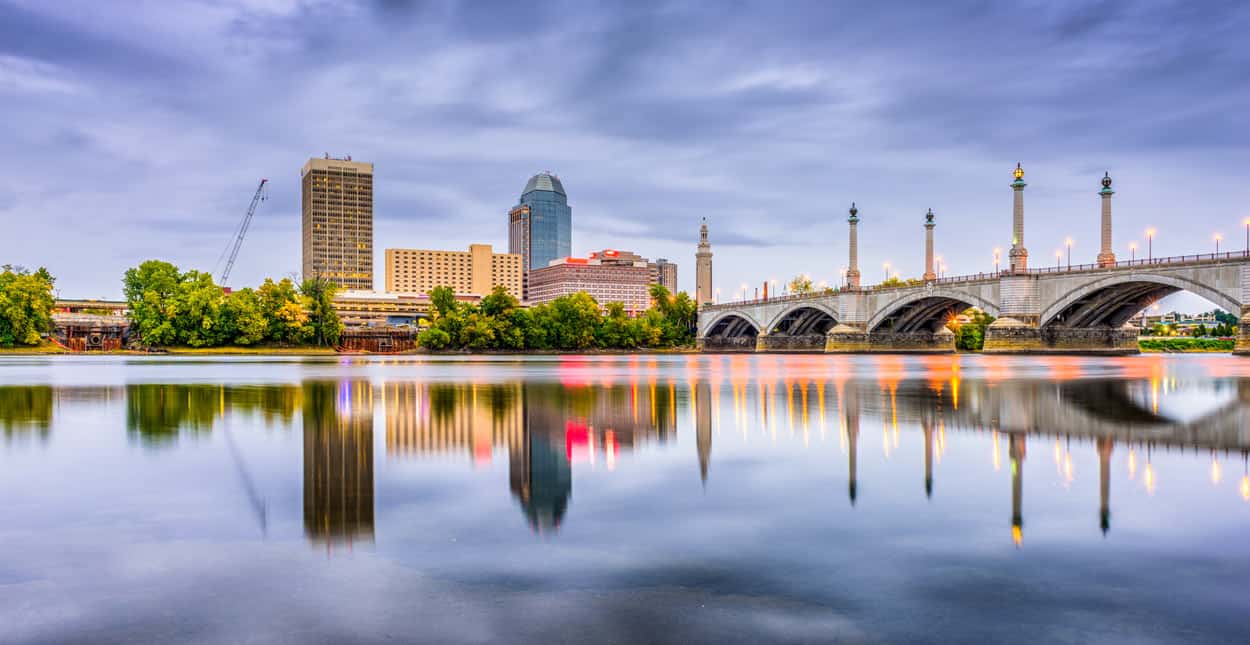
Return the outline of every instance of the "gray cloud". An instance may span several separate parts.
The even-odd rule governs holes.
[[[906,275],[920,272],[923,209],[939,211],[938,246],[955,274],[988,270],[991,248],[1009,242],[1007,171],[1022,160],[1029,172],[1027,244],[1039,260],[1071,234],[1080,254],[1094,255],[1097,205],[1091,191],[1104,168],[1117,178],[1117,245],[1123,250],[1148,225],[1160,226],[1160,253],[1205,251],[1212,233],[1238,231],[1250,193],[1239,171],[1250,155],[1250,53],[1239,41],[1250,26],[1250,10],[1240,3],[968,3],[921,6],[880,3],[697,3],[380,1],[354,4],[294,0],[162,3],[142,12],[118,11],[88,2],[46,3],[0,0],[0,98],[6,106],[0,145],[12,152],[0,165],[9,180],[0,260],[51,267],[65,292],[118,293],[120,272],[155,252],[185,266],[208,267],[221,251],[260,176],[273,186],[235,272],[240,284],[298,268],[298,169],[308,156],[342,152],[376,162],[376,246],[459,247],[478,241],[505,245],[504,215],[530,173],[549,168],[563,175],[575,213],[574,251],[630,244],[643,254],[677,259],[687,289],[699,217],[710,217],[720,287],[802,272],[834,282],[843,263],[845,209],[854,200],[863,206],[864,270],[888,261]],[[1166,226],[1180,207],[1191,213],[1185,227]]]

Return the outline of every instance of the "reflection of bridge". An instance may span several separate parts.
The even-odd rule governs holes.
[[[956,337],[945,327],[955,314],[972,306],[998,318],[987,331],[985,351],[999,353],[1055,352],[1070,353],[1136,353],[1137,329],[1126,323],[1156,300],[1179,291],[1192,292],[1231,312],[1250,313],[1242,307],[1250,304],[1250,251],[1117,262],[1111,250],[1110,177],[1103,178],[1102,205],[1103,246],[1097,264],[1040,269],[1027,267],[1028,252],[1023,247],[1023,171],[1017,168],[1010,267],[999,273],[938,279],[934,272],[932,242],[933,218],[927,220],[926,274],[913,284],[860,286],[857,259],[858,209],[851,208],[850,260],[846,286],[823,293],[720,304],[704,304],[698,317],[699,346],[708,351],[953,352]],[[1250,321],[1241,324],[1237,352],[1250,351]]]

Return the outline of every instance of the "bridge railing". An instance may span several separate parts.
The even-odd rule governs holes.
[[[1047,267],[1037,267],[1029,269],[1026,273],[1033,274],[1044,274],[1080,272],[1105,269],[1156,266],[1242,259],[1250,259],[1250,253],[1244,250],[1215,253],[1141,258],[1126,260],[1120,260],[1112,264],[1100,265],[1096,263],[1068,265],[1066,264]],[[1004,270],[1003,275],[1011,275],[1011,270]]]
[[[708,305],[704,309],[747,306],[759,304],[794,302],[824,298],[848,291],[863,292],[879,292],[920,287],[929,283],[940,285],[973,282],[983,280],[995,280],[1002,276],[1009,276],[1014,273],[1008,268],[997,273],[990,272],[938,278],[931,281],[913,280],[890,285],[878,284],[865,286],[855,291],[844,287],[823,290],[810,293],[726,301]],[[1044,274],[1071,273],[1119,268],[1160,266],[1242,259],[1250,260],[1250,250],[1215,253],[1139,258],[1119,261],[1106,265],[1093,263],[1030,268],[1026,274]]]

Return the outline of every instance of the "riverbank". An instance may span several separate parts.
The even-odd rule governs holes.
[[[1151,353],[1199,353],[1203,352],[1218,353],[1228,353],[1233,351],[1236,343],[1235,339],[1229,338],[1201,338],[1179,337],[1151,337],[1139,339],[1138,345],[1141,351]]]

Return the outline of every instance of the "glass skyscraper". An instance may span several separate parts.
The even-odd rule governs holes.
[[[567,203],[567,196],[559,178],[548,172],[542,172],[530,178],[525,187],[518,203],[509,213],[509,252],[522,255],[523,292],[528,293],[528,274],[531,269],[546,267],[552,260],[571,256],[571,209]]]

